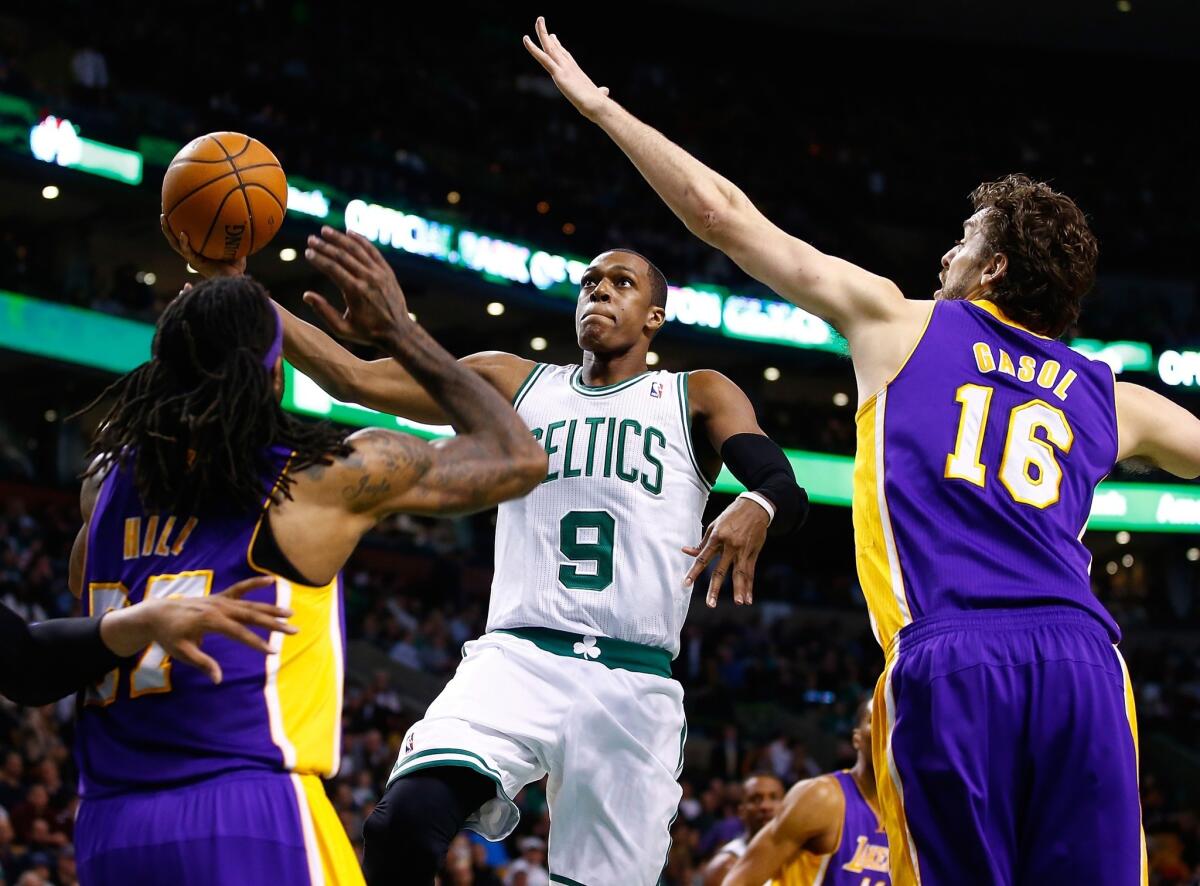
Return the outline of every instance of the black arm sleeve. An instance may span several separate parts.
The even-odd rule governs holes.
[[[721,457],[733,475],[749,490],[764,496],[777,508],[770,530],[770,535],[784,535],[800,527],[808,515],[809,503],[806,491],[798,485],[790,463],[780,447],[770,438],[760,434],[742,433],[729,437],[721,448]]]
[[[100,639],[100,618],[61,618],[30,626],[8,607],[0,603],[0,693],[20,704],[33,706],[51,703],[101,679],[107,673],[122,662]]]

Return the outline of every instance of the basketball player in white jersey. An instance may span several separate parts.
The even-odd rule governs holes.
[[[647,368],[646,352],[665,319],[667,281],[650,260],[622,248],[598,255],[582,277],[575,319],[582,364],[557,367],[494,351],[461,360],[509,398],[550,457],[547,477],[528,497],[501,506],[497,522],[495,570],[486,635],[466,645],[457,674],[408,734],[383,799],[366,825],[365,869],[370,883],[430,883],[451,838],[464,825],[495,841],[509,835],[520,817],[512,799],[526,785],[549,775],[551,882],[631,885],[656,883],[670,847],[669,828],[682,792],[677,784],[685,735],[682,689],[670,676],[693,582],[711,560],[716,562],[707,597],[711,606],[731,569],[736,603],[751,603],[754,562],[769,529],[786,532],[801,523],[808,504],[781,449],[762,434],[747,396],[727,378],[709,369],[680,374]],[[285,314],[285,355],[332,396],[419,421],[441,424],[444,413],[395,360],[360,361],[311,325]],[[722,459],[747,489],[700,537],[702,513]],[[304,298],[337,335],[351,333],[343,317],[313,292]],[[324,241],[312,237],[309,247],[321,251]]]

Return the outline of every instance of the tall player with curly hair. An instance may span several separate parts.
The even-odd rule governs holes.
[[[1117,649],[1120,629],[1090,591],[1090,554],[1081,541],[1096,487],[1118,461],[1137,457],[1184,478],[1200,475],[1200,419],[1143,386],[1115,382],[1109,366],[1086,359],[1055,339],[1071,326],[1094,279],[1098,248],[1084,215],[1070,198],[1019,174],[977,187],[962,236],[942,257],[941,286],[929,299],[907,299],[895,284],[789,235],[766,218],[741,190],[624,109],[595,84],[539,18],[536,40],[524,44],[576,109],[606,132],[689,229],[789,301],[829,322],[848,340],[860,397],[853,505],[858,571],[887,665],[876,690],[872,731],[879,798],[890,843],[894,884],[1136,884],[1147,879],[1138,794],[1136,724],[1127,672]]]

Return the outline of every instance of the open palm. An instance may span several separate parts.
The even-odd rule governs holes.
[[[538,17],[535,24],[535,30],[538,38],[536,43],[527,35],[522,38],[525,47],[550,75],[561,92],[586,118],[593,119],[608,100],[608,87],[597,87],[562,44],[555,34],[549,34],[544,17]]]

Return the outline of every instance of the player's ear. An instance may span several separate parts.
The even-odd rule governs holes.
[[[648,312],[646,326],[652,334],[656,333],[666,322],[665,308],[658,306],[651,306]]]
[[[282,355],[277,358],[272,371],[272,387],[276,400],[282,400],[284,389],[284,380],[283,359]]]
[[[981,284],[996,286],[1005,275],[1007,271],[1007,256],[1003,253],[994,253],[984,267],[981,279]]]

